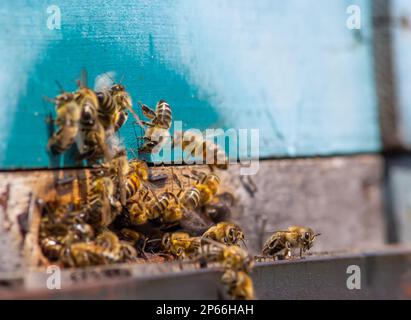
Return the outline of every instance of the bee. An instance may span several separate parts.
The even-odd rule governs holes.
[[[63,249],[60,255],[60,259],[66,267],[82,267],[115,263],[134,261],[137,255],[135,248],[129,243],[125,241],[121,241],[112,231],[103,230],[94,241],[88,242],[79,242],[70,244]]]
[[[143,194],[141,198],[130,200],[127,204],[125,208],[128,215],[128,219],[131,225],[142,225],[146,223],[148,221],[150,214],[148,207],[146,204],[147,199],[148,195],[148,191],[146,191],[144,195]]]
[[[113,78],[114,72],[108,72],[97,77],[95,87],[97,97],[99,101],[99,118],[105,130],[114,131],[118,131],[123,124],[128,120],[128,110],[132,109],[132,101],[130,96],[126,90],[124,85],[120,83],[115,84]]]
[[[92,186],[88,198],[88,202],[87,211],[89,215],[89,220],[93,225],[102,226],[107,226],[111,224],[121,209],[121,205],[118,200],[115,199],[115,190],[113,182],[109,177],[98,177],[92,182]]]
[[[234,223],[226,222],[221,222],[216,225],[211,227],[202,235],[202,238],[209,239],[222,243],[226,245],[238,245],[239,241],[242,241],[245,245],[244,240],[244,234],[240,227]]]
[[[243,271],[248,273],[252,270],[254,263],[253,257],[245,250],[238,246],[227,246],[215,241],[208,239],[203,239],[203,242],[207,242],[207,245],[202,245],[200,249],[200,253],[207,261],[220,263],[223,268],[227,270],[239,271]]]
[[[134,230],[126,228],[123,228],[120,232],[121,235],[123,239],[127,240],[129,242],[136,248],[138,252],[144,255],[146,245],[148,238],[143,234]]]
[[[81,114],[81,110],[77,102],[73,93],[66,92],[62,91],[53,101],[56,106],[57,118],[55,122],[59,128],[50,138],[48,142],[48,149],[54,154],[60,154],[67,150],[75,142],[79,129],[79,123]]]
[[[149,220],[160,219],[161,223],[169,224],[177,222],[182,219],[184,212],[184,208],[181,204],[178,198],[174,193],[166,191],[158,196],[153,192],[153,199],[151,199],[147,205],[149,214]]]
[[[143,153],[151,153],[155,147],[160,146],[170,137],[169,130],[171,126],[172,118],[172,113],[171,108],[167,102],[161,99],[156,106],[155,111],[151,109],[147,106],[139,102],[144,115],[152,121],[148,122],[142,121],[141,124],[145,132],[145,133],[143,138],[144,142],[139,151]],[[145,125],[148,128],[144,128]]]
[[[97,96],[94,91],[87,87],[87,76],[85,70],[82,70],[81,79],[78,83],[78,89],[75,94],[76,98],[76,101],[80,107],[81,113],[80,121],[81,133],[81,143],[80,147],[81,159],[87,159],[90,163],[94,163],[103,158],[106,160],[110,158],[109,152],[106,146],[106,134],[104,128],[99,119],[99,102]]]
[[[203,205],[207,204],[211,202],[218,191],[221,181],[220,177],[216,173],[212,172],[208,174],[202,172],[198,172],[192,169],[193,176],[183,174],[187,177],[196,181],[193,187],[188,189],[187,193],[182,195],[184,203],[191,203],[191,206],[198,205]]]
[[[130,168],[129,173],[126,179],[125,187],[126,191],[126,199],[130,199],[138,193],[147,182],[148,184],[149,176],[149,169],[145,161],[138,160],[130,161],[129,166]]]
[[[254,291],[253,282],[250,276],[245,272],[241,271],[227,270],[223,275],[221,280],[224,284],[228,286],[228,293],[233,299],[238,300],[254,300],[255,298]]]
[[[225,170],[228,169],[229,161],[225,151],[217,144],[210,140],[204,139],[204,135],[200,133],[192,131],[188,131],[184,132],[176,132],[172,140],[173,146],[180,146],[182,150],[188,154],[188,155],[197,159],[201,159],[202,163],[206,163],[209,167],[211,171],[215,171],[215,169]]]
[[[163,249],[166,253],[169,253],[179,259],[183,259],[190,255],[194,255],[197,251],[200,246],[200,238],[196,237],[191,237],[188,233],[182,232],[176,232],[172,233],[168,233],[164,234],[161,241]]]
[[[316,237],[320,235],[320,233],[315,233],[311,228],[298,226],[290,226],[287,230],[283,231],[278,231],[274,232],[272,236],[265,242],[262,252],[264,256],[274,256],[276,255],[280,258],[284,257],[287,258],[291,258],[293,249],[299,248],[299,255],[301,259],[304,252],[310,250]]]

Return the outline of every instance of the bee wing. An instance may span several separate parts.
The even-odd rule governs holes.
[[[180,226],[181,226],[183,230],[185,230],[191,234],[191,233],[195,236],[200,236],[212,226],[214,224],[210,221],[207,221],[203,218],[195,211],[189,211],[184,214],[184,216],[180,221]]]
[[[140,105],[140,106],[144,115],[145,116],[150,119],[154,119],[156,117],[156,113],[150,108],[144,104],[143,104],[140,102],[137,103]]]
[[[101,92],[109,89],[113,86],[115,81],[114,82],[115,75],[116,75],[114,71],[110,71],[106,72],[95,77],[94,90],[97,92]]]

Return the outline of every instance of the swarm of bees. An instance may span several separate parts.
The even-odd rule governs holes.
[[[122,84],[111,81],[109,85],[99,86],[95,91],[87,88],[87,78],[84,71],[76,92],[66,92],[61,88],[60,94],[51,100],[55,105],[57,116],[55,123],[59,129],[49,138],[48,149],[55,155],[62,154],[76,142],[81,158],[93,165],[81,182],[85,185],[86,195],[69,202],[56,197],[53,201],[38,201],[42,214],[39,236],[39,243],[43,254],[50,263],[57,263],[64,267],[83,267],[116,263],[149,262],[153,256],[161,256],[164,261],[175,260],[182,262],[198,263],[202,267],[216,264],[224,269],[224,273],[221,280],[229,296],[235,299],[255,299],[254,290],[250,274],[254,261],[245,248],[245,236],[240,226],[230,221],[235,198],[231,193],[220,191],[221,179],[217,171],[227,169],[228,161],[224,151],[217,146],[195,135],[188,140],[196,147],[190,147],[190,152],[194,157],[210,155],[215,158],[208,171],[192,170],[179,176],[170,168],[167,174],[155,176],[145,161],[138,159],[128,159],[126,150],[119,144],[111,145],[110,141],[116,138],[117,132],[128,119],[128,112],[132,114],[144,130],[143,142],[138,152],[151,153],[162,142],[161,138],[171,128],[172,112],[170,105],[164,100],[159,101],[154,110],[140,103],[143,115],[150,121],[140,121],[133,109],[131,97]],[[300,255],[311,248],[317,235],[311,229],[302,227],[291,227],[285,231],[275,232],[266,242],[263,249],[263,256],[290,258],[293,249],[300,248]],[[190,145],[177,134],[173,139],[173,145],[180,144],[183,151]],[[172,185],[171,189],[158,186],[166,182]]]

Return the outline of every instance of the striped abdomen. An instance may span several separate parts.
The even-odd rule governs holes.
[[[99,116],[105,128],[106,129],[112,126],[113,124],[116,111],[116,105],[113,98],[112,97],[111,93],[107,91],[102,91],[104,92],[99,92],[98,91],[97,96],[99,103],[99,111],[98,109]]]
[[[141,183],[140,178],[135,174],[129,176],[126,182],[126,198],[129,199],[135,195],[138,191],[140,189]]]
[[[171,195],[167,193],[165,193],[157,200],[158,199],[153,199],[149,205],[150,219],[155,219],[162,215],[169,205],[171,201]]]
[[[156,125],[160,127],[165,129],[169,129],[171,126],[172,117],[172,113],[171,109],[169,105],[166,101],[162,100],[161,100],[157,103],[156,110],[156,120],[155,118]]]
[[[180,200],[182,204],[186,209],[191,210],[192,210],[198,207],[199,203],[200,203],[201,197],[200,193],[198,189],[194,187],[192,187],[186,191],[183,195],[181,200]]]

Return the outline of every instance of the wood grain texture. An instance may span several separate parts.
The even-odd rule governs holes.
[[[376,61],[377,65],[377,77],[380,77],[379,94],[381,99],[382,109],[380,105],[382,121],[382,136],[386,149],[395,149],[399,150],[404,149],[411,150],[411,95],[410,90],[411,78],[409,70],[411,69],[411,2],[404,0],[396,0],[390,1],[384,0],[380,0],[375,2],[389,9],[385,12],[378,11],[378,18],[375,22],[375,27],[377,35],[376,39],[383,40],[379,45],[381,50],[376,49],[377,57]],[[379,10],[376,6],[375,10]]]
[[[407,155],[400,156],[392,156],[387,159],[386,179],[387,211],[391,219],[388,221],[390,241],[393,242],[409,243],[411,240],[411,192],[410,188],[411,178],[411,156]]]
[[[122,77],[135,102],[140,100],[152,106],[161,98],[166,99],[173,107],[175,119],[183,121],[183,128],[260,128],[260,157],[309,156],[379,151],[380,146],[377,103],[372,56],[371,0],[271,1],[210,1],[172,0],[136,1],[130,0],[108,1],[53,1],[61,10],[61,30],[49,30],[47,26],[49,1],[7,0],[0,3],[0,129],[0,168],[29,168],[71,166],[74,160],[67,156],[52,163],[45,149],[48,133],[44,115],[53,108],[42,100],[42,96],[53,96],[59,91],[54,81],[58,79],[67,90],[73,90],[82,66],[87,68],[91,87],[96,76],[108,71],[115,71],[118,79]],[[358,3],[362,11],[362,29],[358,32],[346,28],[347,6]],[[136,143],[132,120],[120,131],[127,147],[135,147]]]
[[[377,156],[357,156],[355,157],[339,157],[324,159],[310,159],[267,161],[261,161],[259,171],[253,179],[259,189],[255,194],[249,193],[246,188],[247,184],[241,178],[239,165],[233,166],[227,171],[221,173],[222,181],[221,191],[231,192],[236,197],[236,203],[232,211],[231,220],[238,223],[244,230],[248,240],[247,245],[253,253],[259,253],[261,249],[261,241],[265,240],[274,230],[281,230],[291,225],[303,225],[311,227],[322,234],[315,243],[314,251],[330,251],[347,250],[353,248],[368,248],[384,243],[385,235],[381,193],[382,159]],[[37,198],[53,198],[56,194],[54,187],[56,179],[85,174],[82,170],[62,170],[60,171],[36,171],[0,173],[0,193],[10,186],[10,192],[6,202],[8,211],[0,211],[0,227],[0,259],[4,264],[0,264],[0,271],[9,271],[25,265],[35,267],[40,263],[36,235],[38,228],[38,210],[30,214],[31,218],[30,232],[23,237],[19,223],[21,215],[27,213],[31,191]],[[72,186],[67,185],[57,190],[57,194],[70,200],[72,196]],[[189,168],[180,166],[173,169],[176,174],[189,173]],[[170,173],[171,169],[166,167],[153,168],[154,173]],[[9,228],[4,228],[5,214],[6,212]],[[10,239],[16,239],[14,248],[9,246]],[[169,184],[164,187],[171,191],[175,186]],[[208,170],[203,167],[196,167],[197,170]],[[183,184],[188,185],[189,181],[182,179]],[[12,262],[16,260],[18,264]]]

